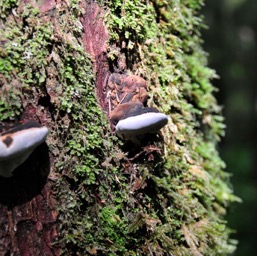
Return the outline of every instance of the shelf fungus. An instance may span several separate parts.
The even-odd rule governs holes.
[[[38,123],[34,121],[29,121],[25,123],[17,126],[13,128],[0,134],[0,176],[7,177],[11,177],[14,170],[26,160],[36,147],[44,142],[48,133],[48,127],[42,126]]]
[[[155,133],[157,132],[168,123],[168,118],[165,114],[161,113],[155,108],[145,106],[147,102],[148,95],[147,94],[147,86],[146,81],[142,78],[134,75],[130,75],[112,74],[109,80],[109,117],[111,121],[115,127],[116,132],[118,136],[124,139],[132,139],[138,136],[149,133]]]
[[[128,102],[138,102],[146,103],[148,97],[147,90],[147,86],[146,81],[142,78],[138,76],[132,75],[122,75],[115,73],[114,73],[110,76],[108,84],[109,90],[109,98],[111,102],[110,105],[112,105],[112,109],[116,107],[117,105]]]

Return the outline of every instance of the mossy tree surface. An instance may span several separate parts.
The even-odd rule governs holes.
[[[238,200],[233,194],[229,184],[229,174],[223,171],[225,164],[220,158],[216,149],[217,144],[224,131],[223,119],[213,94],[215,90],[209,81],[215,77],[215,72],[207,67],[206,55],[201,46],[200,30],[204,24],[198,13],[203,2],[194,0],[146,1],[131,0],[125,1],[102,1],[98,3],[105,12],[105,22],[109,35],[108,56],[111,70],[120,70],[120,59],[125,60],[126,71],[143,77],[148,81],[150,98],[147,103],[168,115],[170,119],[168,124],[158,136],[150,136],[134,154],[134,150],[118,140],[110,130],[106,114],[97,103],[95,88],[95,79],[90,57],[83,48],[81,37],[83,27],[80,22],[83,11],[78,0],[64,1],[43,15],[38,9],[36,4],[25,5],[20,1],[10,1],[0,2],[1,12],[1,33],[4,39],[1,50],[0,68],[2,77],[0,105],[0,118],[3,123],[25,117],[37,117],[51,129],[48,141],[52,163],[49,182],[53,183],[57,201],[59,240],[55,242],[63,248],[63,255],[70,255],[73,251],[80,255],[227,255],[235,250],[235,243],[229,239],[229,230],[224,219],[226,208],[230,202]]]

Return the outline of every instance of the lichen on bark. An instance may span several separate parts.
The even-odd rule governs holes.
[[[227,255],[235,249],[235,242],[229,239],[229,229],[224,218],[227,206],[238,198],[234,196],[229,183],[229,174],[224,172],[225,164],[220,158],[216,146],[225,129],[221,110],[214,97],[215,89],[209,81],[216,76],[214,71],[208,68],[206,54],[203,50],[200,30],[203,26],[203,21],[199,13],[203,0],[165,1],[158,0],[146,1],[131,0],[123,1],[76,1],[45,1],[40,2],[10,1],[1,4],[1,31],[2,37],[0,53],[1,84],[0,119],[3,124],[20,120],[36,118],[51,129],[48,141],[51,167],[45,192],[50,190],[55,203],[50,206],[54,218],[50,221],[58,230],[48,247],[55,246],[62,249],[63,255],[70,255],[74,252],[81,255]],[[107,116],[107,80],[112,72],[125,72],[135,74],[145,78],[148,84],[149,96],[148,105],[157,108],[169,116],[169,123],[158,135],[146,137],[140,146],[119,141],[111,130]]]

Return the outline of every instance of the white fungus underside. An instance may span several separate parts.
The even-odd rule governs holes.
[[[38,146],[44,142],[48,133],[48,129],[45,127],[41,127],[39,128],[31,128],[27,130],[23,130],[12,134],[6,135],[0,137],[0,176],[7,177],[11,177],[14,169],[15,169],[25,161],[37,146]],[[8,136],[12,138],[12,143],[8,146],[2,141]]]
[[[152,113],[145,113],[140,115],[129,117],[125,119],[119,121],[116,126],[116,132],[118,136],[126,138],[144,134],[147,133],[155,133],[159,131],[162,127],[166,125],[168,121],[168,117],[165,114],[161,113],[156,113],[150,112]]]
[[[44,142],[48,132],[48,130],[45,126],[40,128],[31,128],[27,130],[20,131],[13,134],[7,135],[0,137],[0,161],[9,159],[21,154],[22,153],[30,149],[30,148],[34,148],[41,144],[43,142]],[[9,147],[3,142],[3,137],[8,137],[8,136],[12,138],[13,141]]]

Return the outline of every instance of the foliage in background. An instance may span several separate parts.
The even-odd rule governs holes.
[[[256,36],[257,26],[256,14],[257,8],[257,2],[254,0],[230,1],[206,1],[206,6],[203,10],[208,25],[210,29],[204,31],[203,37],[205,41],[205,47],[210,55],[210,65],[216,69],[221,78],[214,81],[216,86],[220,88],[219,97],[219,101],[225,106],[223,111],[226,121],[226,136],[222,141],[220,148],[221,155],[224,159],[227,165],[227,170],[233,174],[231,181],[233,182],[235,193],[242,198],[243,203],[235,205],[230,209],[228,217],[229,225],[237,231],[232,236],[239,241],[236,252],[232,255],[250,255],[255,251],[257,232],[257,221],[255,217],[257,213],[257,194],[256,157],[257,147],[256,126],[257,122],[256,107],[256,84],[257,76],[256,72],[257,60]]]
[[[34,6],[22,6],[21,1],[8,1],[0,4],[2,18],[0,27],[4,40],[0,53],[0,68],[4,78],[1,87],[0,116],[2,121],[12,120],[19,117],[29,104],[34,105],[39,116],[44,115],[51,132],[47,142],[54,160],[54,165],[51,171],[52,179],[55,180],[56,195],[59,200],[59,231],[63,239],[58,242],[64,244],[64,256],[75,250],[78,254],[118,255],[226,255],[235,249],[235,242],[227,238],[230,232],[223,217],[230,202],[237,200],[228,184],[229,175],[223,171],[225,164],[220,158],[216,149],[217,143],[223,132],[223,119],[213,94],[215,90],[209,80],[216,76],[214,71],[207,68],[206,54],[202,51],[200,32],[202,22],[199,11],[203,2],[194,0],[175,1],[140,1],[136,0],[101,2],[106,9],[106,25],[110,35],[109,59],[114,63],[118,62],[121,55],[125,55],[129,71],[142,76],[148,81],[150,98],[148,102],[171,117],[169,123],[158,136],[148,138],[148,142],[142,145],[137,155],[130,156],[133,149],[122,145],[109,130],[105,115],[100,109],[95,96],[93,72],[89,57],[82,47],[81,36],[82,28],[78,18],[82,15],[78,1],[73,0],[67,5],[63,1],[56,9],[48,12],[48,19],[44,18]]]

